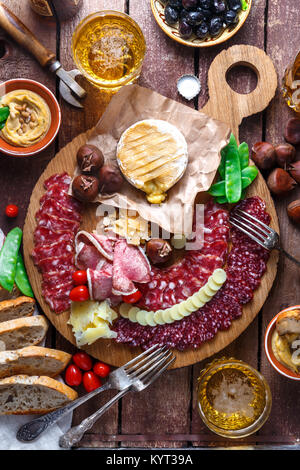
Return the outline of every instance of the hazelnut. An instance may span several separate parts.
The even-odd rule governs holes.
[[[74,178],[72,185],[72,189],[74,196],[78,199],[83,202],[89,202],[93,201],[96,197],[98,193],[99,187],[99,183],[97,178],[93,176],[87,175],[79,175]]]
[[[280,168],[275,168],[270,174],[267,180],[267,184],[270,190],[273,194],[281,196],[286,194],[293,189],[296,184],[295,180],[290,176],[288,172]]]
[[[153,264],[162,264],[169,260],[171,256],[172,252],[172,248],[170,244],[166,241],[162,239],[152,239],[147,242],[146,247],[146,253],[148,257]]]
[[[77,162],[81,172],[85,174],[89,174],[94,173],[102,167],[104,163],[104,157],[102,151],[93,145],[83,145],[78,149],[77,154]]]
[[[286,127],[284,131],[284,136],[287,142],[292,143],[290,144],[296,145],[300,144],[300,119],[296,118],[291,118],[287,123]]]
[[[99,187],[101,193],[114,193],[120,190],[124,180],[119,169],[115,166],[111,165],[103,165],[98,174],[99,178]]]
[[[290,203],[287,207],[287,212],[290,219],[294,222],[298,224],[300,224],[300,201],[299,199]]]
[[[267,142],[258,142],[253,145],[252,150],[252,159],[259,168],[263,170],[267,170],[272,168],[275,166],[276,162],[276,157],[275,150],[272,144],[271,144]]]
[[[294,146],[288,143],[283,143],[281,144],[280,144],[275,147],[275,151],[277,162],[278,165],[282,168],[286,169],[287,165],[291,163],[295,160],[296,156],[296,150]]]

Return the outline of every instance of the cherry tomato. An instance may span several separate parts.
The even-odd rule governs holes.
[[[96,362],[93,368],[94,373],[102,378],[104,378],[108,376],[110,372],[110,366],[106,364],[101,362]]]
[[[73,355],[73,361],[81,370],[88,371],[92,369],[92,360],[90,356],[87,353],[83,352],[77,352],[77,353]]]
[[[83,375],[83,385],[86,391],[89,392],[90,392],[100,387],[102,384],[98,376],[93,373],[95,372],[90,371],[89,372],[85,372]]]
[[[126,296],[122,296],[122,300],[126,303],[135,303],[139,301],[142,296],[142,293],[138,290],[132,294]]]
[[[11,204],[6,206],[5,213],[7,217],[13,218],[17,217],[19,211],[18,206],[14,205],[15,204]]]
[[[82,373],[78,367],[77,366],[77,365],[72,364],[68,366],[65,373],[65,379],[66,383],[70,386],[77,386],[81,384],[82,380]]]
[[[80,286],[78,285],[83,285],[87,283],[87,274],[85,270],[77,270],[79,271],[75,271],[72,275],[72,278],[75,284],[75,285]]]
[[[81,285],[72,289],[69,296],[72,301],[78,302],[82,302],[88,300],[89,300],[89,292],[87,287],[83,285]]]

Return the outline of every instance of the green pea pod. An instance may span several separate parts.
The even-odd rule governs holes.
[[[229,203],[235,203],[239,201],[241,197],[242,186],[241,175],[240,157],[237,149],[234,145],[229,145],[227,152],[226,158],[225,171],[225,192],[227,199]]]
[[[252,180],[250,181],[253,182],[255,178],[256,178],[258,174],[258,170],[256,166],[252,165],[243,169],[241,175],[243,176],[241,177],[246,177]]]
[[[221,161],[218,170],[222,180],[225,178],[225,168],[226,158],[227,152],[229,147],[232,146],[236,147],[236,149],[238,148],[236,140],[233,134],[231,132],[230,139],[228,145],[221,150]]]
[[[240,158],[241,171],[242,170],[249,166],[249,148],[247,143],[245,142],[244,142],[239,145],[238,150]]]
[[[14,284],[16,272],[17,258],[21,242],[22,236],[22,230],[18,227],[16,227],[8,233],[4,243],[0,252],[0,284],[5,290],[12,291]]]
[[[229,202],[228,201],[226,197],[227,196],[219,196],[215,198],[215,201],[220,204],[224,204]]]
[[[210,194],[213,196],[217,197],[220,196],[225,196],[225,181],[223,180],[224,181],[220,181],[211,186],[211,187],[208,192]]]
[[[27,275],[22,256],[20,252],[19,251],[17,258],[15,282],[20,291],[25,295],[29,297],[34,297],[34,295]]]
[[[241,6],[243,11],[246,11],[248,8],[248,4],[246,0],[241,0]]]

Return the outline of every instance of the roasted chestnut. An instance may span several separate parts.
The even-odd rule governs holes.
[[[287,166],[295,160],[296,156],[296,150],[294,146],[288,143],[283,143],[281,144],[280,144],[275,147],[275,151],[277,163],[280,167],[286,169]]]
[[[101,193],[111,193],[118,192],[121,188],[124,181],[119,169],[115,166],[111,165],[103,165],[98,174],[99,178],[99,188]]]
[[[78,149],[77,154],[77,161],[80,171],[85,174],[89,174],[94,173],[102,167],[104,163],[104,157],[102,151],[95,146],[89,144],[85,144]]]
[[[294,188],[296,184],[295,180],[290,176],[288,172],[281,168],[277,168],[271,172],[267,180],[267,184],[270,190],[273,194],[281,196],[286,194]]]
[[[288,166],[288,170],[293,179],[298,183],[300,183],[300,161],[296,161]]]
[[[298,224],[300,224],[300,201],[299,199],[290,203],[287,207],[287,212],[290,219],[294,222]]]
[[[253,145],[252,150],[252,157],[251,157],[255,164],[261,169],[266,170],[270,169],[274,167],[276,163],[276,157],[275,150],[272,144],[271,144],[267,142],[258,142]]]
[[[293,145],[299,145],[300,143],[300,119],[296,118],[291,118],[287,123],[286,127],[284,131],[284,136],[287,142],[291,143]]]
[[[152,238],[154,239],[149,240],[146,245],[146,253],[148,257],[153,264],[162,264],[169,260],[171,256],[172,252],[172,248],[170,244],[166,241],[162,239],[156,238]]]
[[[83,202],[89,202],[93,201],[96,197],[99,191],[99,182],[97,178],[93,176],[89,175],[79,175],[74,178],[72,185],[72,189],[74,196],[78,199]]]

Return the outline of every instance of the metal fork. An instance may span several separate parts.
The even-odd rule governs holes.
[[[113,404],[130,391],[140,392],[145,389],[159,377],[176,358],[168,349],[161,348],[161,352],[153,356],[150,361],[147,357],[136,363],[136,359],[127,363],[125,371],[132,382],[131,386],[121,391],[102,407],[83,421],[78,425],[72,428],[62,436],[60,437],[59,444],[61,448],[70,448],[80,441],[86,431],[90,429],[96,422]]]
[[[262,222],[252,215],[240,209],[236,209],[229,219],[231,225],[235,227],[244,233],[248,236],[253,240],[263,247],[268,250],[276,249],[283,253],[285,256],[299,266],[300,266],[300,261],[296,259],[292,256],[281,246],[279,234],[274,230],[270,227]]]
[[[108,379],[103,386],[77,399],[65,406],[31,421],[21,426],[17,433],[17,439],[22,442],[30,442],[34,440],[49,427],[87,401],[105,390],[116,389],[120,391],[113,400],[107,403],[105,411],[118,399],[126,393],[132,387],[136,380],[143,378],[139,376],[144,373],[152,373],[154,377],[152,381],[157,378],[155,375],[159,366],[165,366],[159,369],[161,374],[175,359],[175,357],[169,360],[172,354],[165,347],[159,348],[156,344],[149,349],[127,363],[123,366],[111,372]]]

